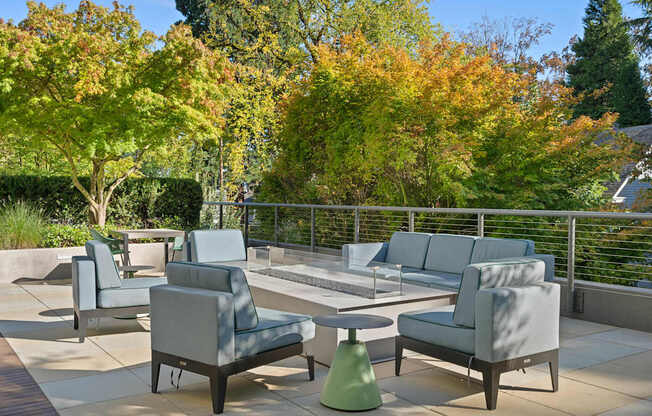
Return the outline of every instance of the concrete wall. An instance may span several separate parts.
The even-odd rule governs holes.
[[[84,247],[72,247],[70,248],[53,248],[10,250],[0,250],[0,283],[7,283],[34,280],[50,280],[69,279],[71,275],[71,256],[85,255]],[[131,264],[138,265],[149,265],[154,266],[153,272],[164,272],[164,243],[146,243],[144,244],[129,244]],[[172,250],[169,255],[172,256]]]
[[[639,288],[611,285],[601,283],[585,281],[576,281],[576,311],[571,313],[568,309],[568,288],[566,279],[555,279],[561,286],[562,315],[584,320],[643,331],[652,332],[652,290]]]

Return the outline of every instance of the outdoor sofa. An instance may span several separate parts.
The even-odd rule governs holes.
[[[108,245],[100,241],[92,240],[85,244],[87,256],[73,256],[72,261],[72,279],[73,295],[74,327],[79,333],[79,341],[84,342],[89,319],[94,318],[129,315],[149,312],[149,287],[167,283],[166,278],[137,278],[125,279],[121,278],[112,253]]]
[[[447,234],[435,234],[411,232],[395,232],[389,242],[346,244],[342,246],[342,255],[349,258],[348,267],[366,269],[367,266],[379,263],[401,264],[402,278],[404,283],[448,290],[458,290],[462,279],[462,274],[468,265],[492,260],[524,256],[533,259],[539,259],[545,263],[545,281],[552,281],[554,277],[554,255],[535,254],[534,241],[522,239],[506,239]],[[385,275],[391,276],[398,274],[394,269],[386,271]]]
[[[255,305],[243,270],[237,267],[188,263],[184,262],[167,264],[168,284],[151,288],[151,311],[152,393],[157,391],[161,363],[209,377],[213,409],[213,413],[223,413],[228,376],[293,356],[304,354],[304,342],[311,340],[315,334],[315,327],[310,316],[257,307]],[[307,355],[309,379],[314,381],[314,359],[312,355]]]
[[[552,380],[552,392],[558,391],[559,328],[560,285],[544,281],[546,264],[541,260],[525,257],[471,264],[464,269],[456,305],[400,314],[398,318],[398,335],[396,339],[395,373],[398,377],[400,372],[403,348],[482,372],[484,389],[487,408],[491,410],[496,408],[501,373],[512,371],[548,362]]]

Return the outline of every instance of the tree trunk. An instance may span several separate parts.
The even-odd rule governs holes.
[[[97,206],[89,205],[89,220],[90,224],[99,226],[100,227],[104,227],[106,222],[106,206],[103,204],[98,204]]]

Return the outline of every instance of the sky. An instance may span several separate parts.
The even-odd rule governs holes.
[[[441,24],[446,31],[457,32],[467,29],[471,24],[480,20],[484,14],[493,19],[502,19],[506,17],[518,17],[536,18],[540,21],[552,23],[554,27],[551,34],[544,38],[541,43],[529,52],[536,57],[551,51],[563,49],[574,34],[582,35],[582,19],[587,0],[431,0],[428,9],[433,22]],[[175,0],[120,0],[121,4],[134,6],[136,15],[144,29],[150,30],[160,35],[166,32],[169,26],[184,17],[175,9]],[[26,16],[27,10],[24,0],[0,0],[0,17],[18,22]],[[625,16],[636,17],[640,15],[639,7],[630,4],[630,0],[621,0]],[[49,6],[65,2],[69,9],[73,9],[79,4],[79,0],[41,0]],[[111,6],[112,0],[94,0],[95,3],[107,6]]]

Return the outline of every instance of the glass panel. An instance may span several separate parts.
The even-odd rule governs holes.
[[[352,258],[274,247],[249,247],[248,252],[248,260],[243,268],[256,273],[295,282],[371,299],[395,296],[400,296],[402,292],[402,284],[401,267],[394,264],[364,261]]]

